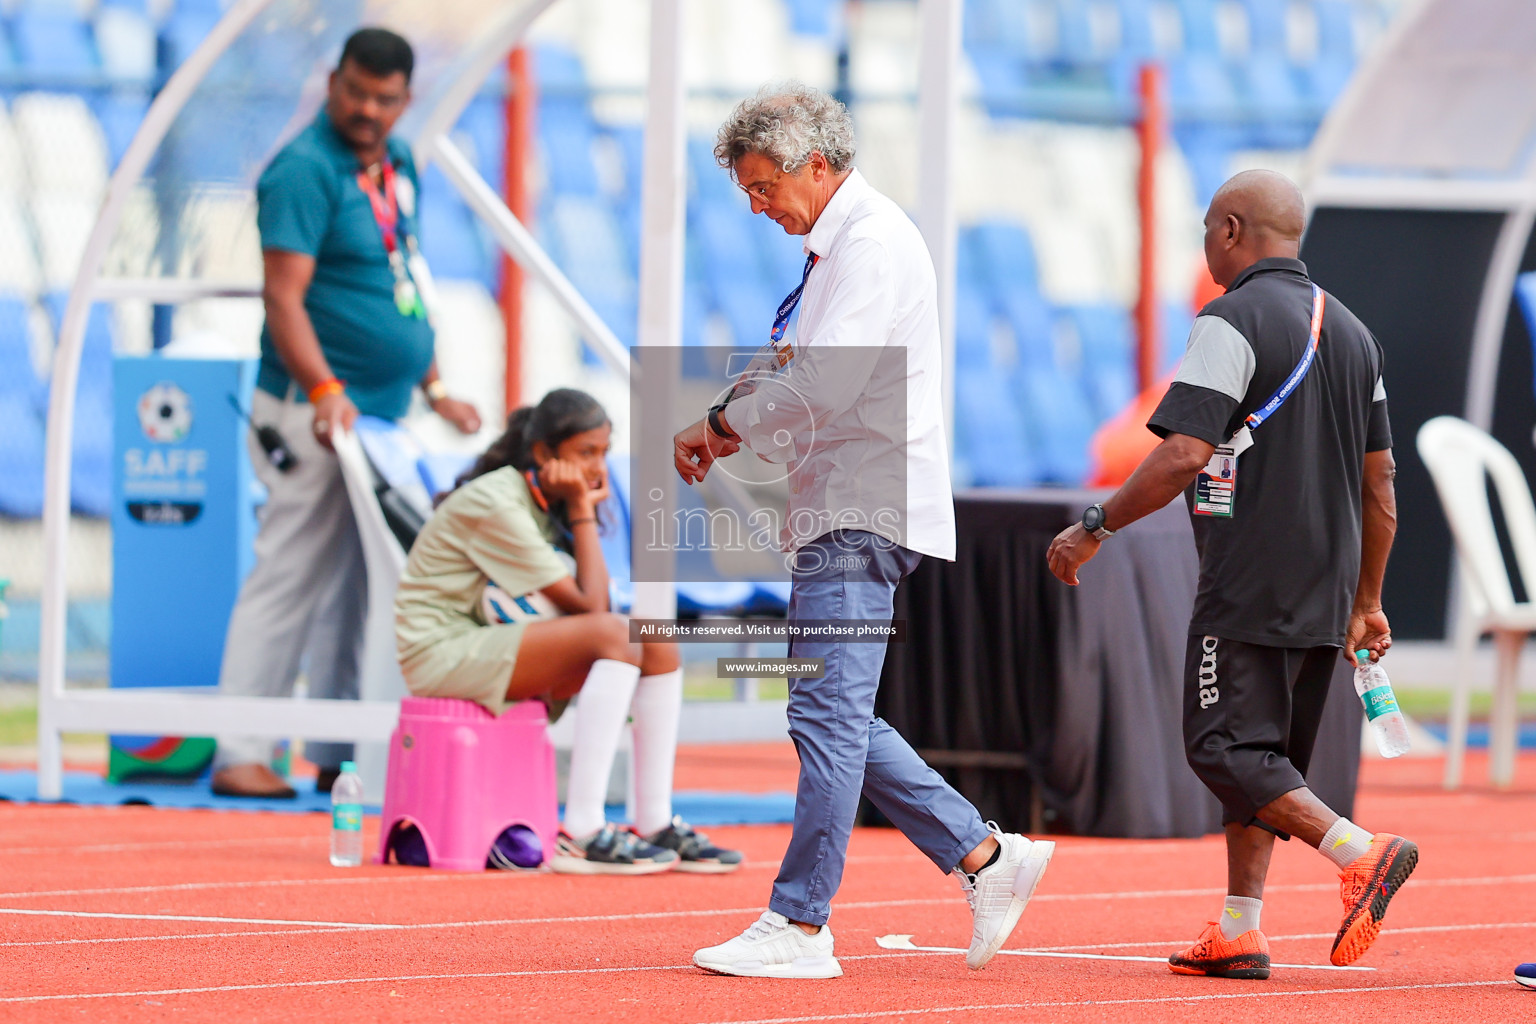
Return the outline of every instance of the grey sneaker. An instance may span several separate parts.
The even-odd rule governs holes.
[[[1054,852],[1055,843],[1051,841],[1033,841],[1021,835],[1001,832],[994,823],[987,823],[1000,845],[999,858],[990,866],[974,874],[957,871],[963,891],[973,913],[973,934],[966,958],[967,966],[974,970],[981,970],[1005,943],[1034,892]]]
[[[668,826],[642,839],[645,843],[675,852],[679,858],[674,870],[681,872],[704,873],[726,873],[738,869],[744,860],[741,851],[718,848],[711,843],[706,835],[696,831],[679,816],[674,816]]]
[[[563,830],[559,832],[550,866],[556,873],[587,874],[641,875],[671,870],[679,862],[677,853],[650,844],[631,832],[620,830],[608,823],[602,830],[584,839],[574,839]]]
[[[748,977],[768,977],[794,979],[828,979],[842,976],[841,966],[833,954],[833,935],[825,925],[816,935],[808,935],[782,915],[772,911],[767,911],[742,934],[719,945],[698,950],[693,959],[696,966],[720,974]]]

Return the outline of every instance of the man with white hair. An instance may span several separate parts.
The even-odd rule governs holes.
[[[738,106],[719,131],[714,153],[759,212],[805,240],[806,263],[801,283],[782,304],[754,374],[675,438],[675,467],[689,484],[703,480],[714,460],[746,447],[768,461],[789,464],[790,500],[783,540],[794,571],[788,621],[801,630],[840,623],[891,624],[894,588],[926,555],[953,560],[955,536],[942,400],[942,368],[934,268],[917,227],[854,168],[852,121],[843,105],[821,92],[794,83],[764,89]],[[980,970],[1006,941],[1049,862],[1055,844],[1001,831],[923,762],[899,734],[873,713],[886,644],[809,638],[801,631],[790,643],[794,659],[823,659],[822,677],[790,679],[788,719],[801,764],[793,832],[766,912],[739,937],[695,953],[694,964],[721,974],[802,978],[840,977],[828,922],[861,792],[944,872],[957,871],[974,916],[967,965]],[[803,299],[797,337],[788,343],[783,330]]]

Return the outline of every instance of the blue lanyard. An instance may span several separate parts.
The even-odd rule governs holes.
[[[775,343],[781,341],[789,321],[800,301],[809,274],[819,257],[812,252],[807,258],[800,284],[785,298],[779,307],[770,336],[771,341]]]
[[[1251,431],[1259,426],[1282,405],[1303,379],[1313,363],[1319,343],[1325,300],[1323,291],[1313,282],[1312,287],[1313,296],[1309,343],[1300,361],[1283,384],[1265,404],[1245,419],[1246,425]]]

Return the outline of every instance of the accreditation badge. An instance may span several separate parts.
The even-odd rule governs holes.
[[[1194,514],[1214,517],[1231,518],[1234,511],[1239,455],[1253,444],[1251,432],[1245,425],[1224,445],[1217,446],[1207,464],[1196,477],[1195,488]]]

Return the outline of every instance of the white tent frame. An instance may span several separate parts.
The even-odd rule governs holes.
[[[259,296],[260,288],[243,282],[102,278],[102,265],[130,196],[172,124],[220,57],[274,0],[237,0],[156,97],[114,174],[87,243],[65,309],[54,357],[47,425],[38,723],[38,798],[57,801],[63,794],[61,733],[68,731],[202,735],[236,734],[363,742],[386,742],[398,718],[398,703],[364,694],[360,700],[235,697],[177,689],[70,690],[65,683],[66,577],[74,407],[87,317],[93,302],[131,298],[172,304],[202,298]],[[681,336],[686,179],[683,60],[684,0],[651,0],[650,68],[642,185],[639,344],[676,345]],[[465,53],[447,90],[425,119],[414,148],[420,166],[435,159],[473,212],[489,227],[499,245],[557,299],[601,358],[627,380],[630,354],[447,135],[487,77],[524,38],[534,20],[556,0],[533,0],[516,8]],[[956,221],[952,189],[962,0],[920,0],[921,36],[919,114],[919,220],[938,272],[945,365],[951,368]],[[636,614],[666,618],[675,611],[675,587],[662,583],[636,586]]]

